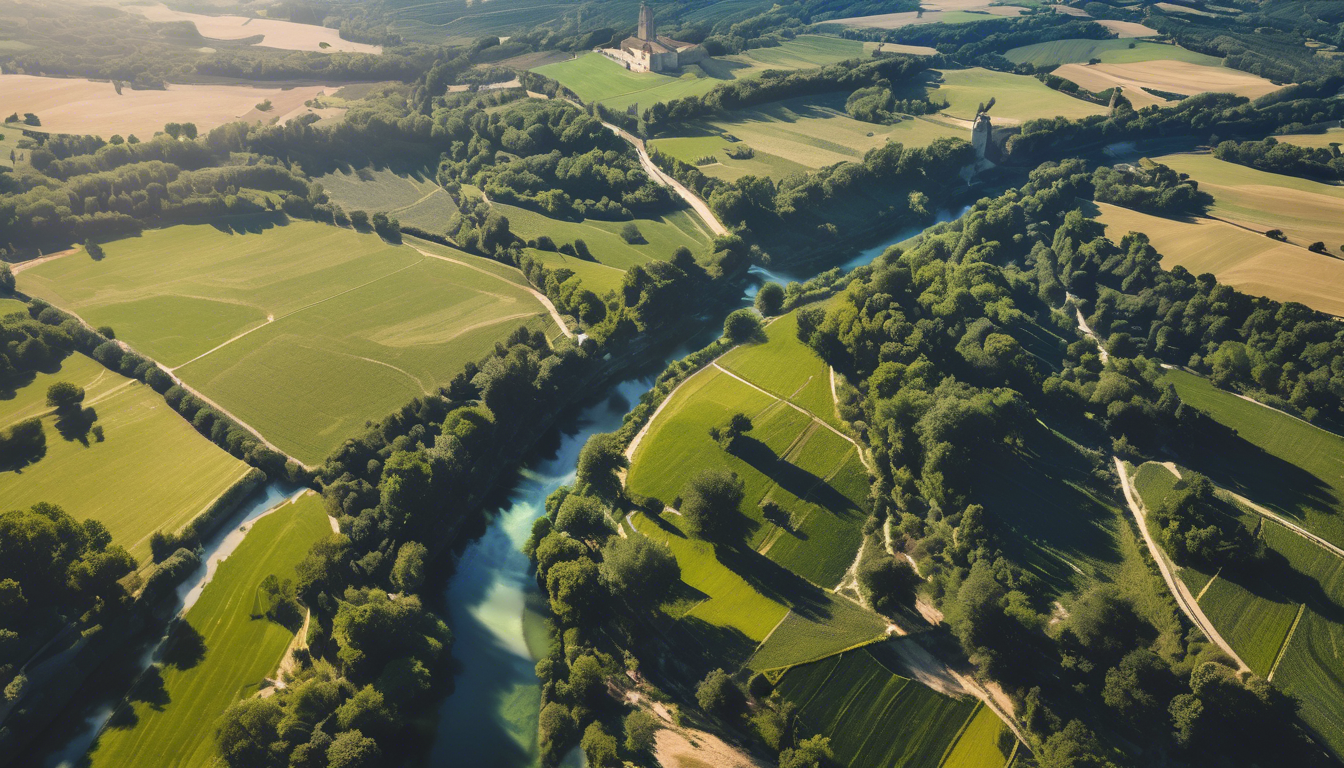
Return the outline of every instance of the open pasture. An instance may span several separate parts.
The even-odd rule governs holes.
[[[978,706],[941,763],[941,768],[998,768],[1004,765],[1012,753],[1016,738],[996,713],[982,703]]]
[[[87,758],[91,768],[143,765],[205,767],[218,760],[211,724],[233,702],[257,693],[264,678],[274,673],[296,631],[254,614],[261,582],[271,574],[283,581],[295,578],[295,568],[315,541],[332,533],[324,507],[318,495],[310,493],[252,522],[250,531],[235,552],[220,563],[216,572],[177,629],[179,639],[141,679],[95,742]]]
[[[1103,19],[1097,19],[1096,22],[1117,35],[1120,38],[1134,38],[1153,37],[1159,34],[1156,30],[1137,22]]]
[[[585,288],[601,296],[620,287],[624,279],[624,271],[601,263],[566,255],[557,251],[547,251],[530,248],[525,251],[552,270],[563,269],[569,270],[579,277]]]
[[[973,698],[953,699],[897,674],[877,658],[877,652],[865,647],[794,668],[785,673],[777,687],[783,697],[797,705],[799,732],[829,735],[838,763],[855,768],[870,766],[896,766],[937,768],[957,738],[987,738],[989,729],[978,728],[974,734],[962,734],[963,727],[974,715],[979,705]],[[969,741],[962,749],[972,750]]]
[[[589,53],[567,61],[540,66],[532,70],[556,80],[574,92],[585,102],[598,101],[613,109],[622,110],[632,104],[638,104],[641,110],[654,103],[694,95],[702,95],[724,81],[754,77],[767,70],[808,69],[862,56],[876,44],[815,35],[803,35],[778,46],[751,50],[740,54],[706,59],[698,64],[685,67],[676,74],[631,71],[600,53]]]
[[[1077,99],[1049,88],[1033,77],[993,71],[977,67],[963,70],[939,70],[938,82],[907,90],[924,92],[935,101],[946,99],[950,106],[938,114],[969,121],[974,118],[979,105],[986,103],[993,97],[996,101],[990,115],[997,124],[1014,124],[1037,118],[1060,116],[1075,119],[1105,112],[1105,106]]]
[[[1281,229],[1290,243],[1304,248],[1318,241],[1324,242],[1329,252],[1338,255],[1344,251],[1344,188],[1293,176],[1272,173],[1218,159],[1208,154],[1173,154],[1153,159],[1190,176],[1199,183],[1200,190],[1210,193],[1215,199],[1210,215],[1260,232]]]
[[[790,312],[765,326],[765,341],[742,345],[723,355],[718,362],[721,366],[779,397],[798,405],[826,423],[839,428],[841,424],[838,418],[830,386],[830,370],[828,365],[797,337],[797,312]]]
[[[1015,64],[1030,63],[1038,67],[1055,66],[1072,63],[1086,63],[1095,58],[1100,59],[1102,63],[1115,64],[1162,60],[1186,61],[1207,66],[1221,66],[1221,59],[1173,45],[1120,39],[1095,40],[1089,39],[1068,39],[1023,46],[1008,51],[1003,55]]]
[[[1011,5],[991,5],[985,0],[931,0],[921,3],[922,12],[911,11],[869,15],[826,20],[823,24],[834,24],[855,28],[894,29],[911,25],[938,23],[956,24],[1015,17],[1024,12],[1027,8]]]
[[[202,37],[217,40],[242,40],[259,36],[263,37],[255,46],[288,50],[314,52],[335,52],[381,54],[381,46],[348,41],[341,38],[337,29],[320,26],[266,18],[259,18],[230,15],[206,15],[173,10],[162,4],[143,5],[127,3],[123,8],[141,15],[152,22],[164,23],[187,22],[193,25]]]
[[[1104,203],[1097,203],[1099,221],[1107,226],[1107,236],[1117,242],[1130,231],[1144,233],[1162,256],[1162,266],[1167,270],[1179,264],[1194,274],[1213,273],[1220,281],[1247,293],[1265,296],[1281,302],[1296,301],[1328,314],[1344,315],[1344,301],[1338,288],[1344,285],[1344,262],[1327,255],[1313,253],[1302,247],[1280,242],[1227,223],[1202,217],[1186,221],[1164,218]]]
[[[15,74],[0,74],[0,102],[10,111],[36,113],[42,121],[41,129],[55,133],[90,134],[108,138],[115,134],[149,139],[168,122],[192,122],[201,133],[233,121],[262,122],[302,109],[304,102],[335,89],[327,86],[257,87],[239,85],[171,84],[164,90],[134,90],[127,86],[118,95],[112,83],[76,78],[62,78]],[[264,113],[255,107],[268,99],[273,107]],[[18,127],[10,125],[0,130],[5,133]]]
[[[797,610],[791,611],[749,659],[747,666],[756,671],[776,670],[807,663],[884,638],[887,623],[884,618],[844,598],[827,593],[828,603],[819,608],[829,614],[823,622]]]
[[[376,169],[364,168],[335,171],[316,178],[332,200],[347,211],[363,210],[369,213],[384,212],[402,223],[435,233],[443,233],[457,208],[450,194],[436,183],[432,171],[427,169],[408,173],[400,173],[384,168]]]
[[[1094,92],[1098,92],[1114,87],[1120,87],[1136,108],[1157,104],[1164,105],[1175,103],[1144,90],[1144,88],[1187,95],[1194,95],[1209,92],[1225,92],[1254,99],[1284,87],[1255,75],[1219,66],[1210,66],[1185,60],[1162,59],[1090,65],[1082,64],[1065,64],[1053,72],[1056,76],[1073,81],[1080,86]]]
[[[717,129],[709,128],[703,123],[684,131],[696,134],[656,139],[649,142],[649,148],[696,166],[704,175],[727,181],[733,181],[747,175],[764,176],[779,180],[795,173],[805,173],[812,169],[807,166],[755,149],[752,157],[743,159],[731,158],[726,152],[736,144],[722,137]],[[705,157],[713,158],[714,162],[706,164],[699,163]]]
[[[551,237],[557,246],[583,239],[597,263],[623,271],[634,265],[656,260],[669,260],[678,247],[684,246],[697,254],[704,254],[709,249],[711,238],[696,215],[688,209],[678,209],[654,219],[632,219],[642,235],[643,242],[627,243],[619,233],[628,222],[591,219],[572,221],[554,219],[537,212],[516,206],[496,202],[491,204],[507,218],[512,232],[525,240],[533,240],[543,235]]]
[[[1279,654],[1298,612],[1299,605],[1268,584],[1258,583],[1254,573],[1231,573],[1218,575],[1210,582],[1198,602],[1210,620],[1257,676],[1267,676]]]
[[[246,474],[248,467],[200,435],[148,386],[117,374],[77,352],[64,359],[58,371],[39,373],[17,391],[0,393],[0,428],[35,415],[42,417],[46,435],[46,450],[42,458],[18,471],[0,471],[0,493],[5,509],[25,508],[40,501],[59,505],[77,519],[95,519],[105,524],[113,539],[143,563],[149,559],[149,535],[158,530],[177,532]],[[87,394],[83,406],[97,414],[95,423],[105,431],[100,441],[80,419],[56,415],[45,404],[46,388],[59,380],[83,386]]]
[[[235,235],[207,226],[176,227],[105,245],[106,257],[96,263],[80,253],[21,272],[24,289],[77,313],[94,325],[111,324],[120,338],[162,363],[287,452],[308,463],[317,462],[369,419],[376,419],[415,396],[430,392],[456,374],[465,362],[478,359],[521,324],[555,335],[558,329],[515,269],[436,245],[391,246],[374,236],[310,222],[296,222]]]
[[[1281,143],[1291,144],[1304,147],[1327,148],[1334,144],[1344,144],[1344,128],[1332,127],[1321,133],[1292,134],[1274,137]]]

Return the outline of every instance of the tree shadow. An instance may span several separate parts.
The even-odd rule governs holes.
[[[97,419],[97,412],[91,407],[81,407],[77,405],[59,410],[55,422],[56,430],[61,437],[68,442],[79,441],[83,446],[88,447],[89,443],[88,435]]]
[[[205,659],[207,648],[204,637],[188,622],[184,620],[178,622],[172,631],[160,655],[163,664],[182,670],[190,669]]]
[[[171,700],[162,676],[160,668],[156,665],[151,665],[139,678],[127,696],[128,701],[145,703],[156,711],[162,711]]]
[[[831,617],[831,601],[821,589],[747,546],[715,546],[715,553],[718,561],[748,582],[756,591],[766,597],[788,606],[803,617],[815,621],[824,621]]]
[[[741,435],[734,444],[733,454],[766,476],[783,489],[800,499],[811,498],[815,503],[834,511],[851,509],[855,506],[849,499],[826,483],[824,479],[777,456],[769,446],[749,435]]]

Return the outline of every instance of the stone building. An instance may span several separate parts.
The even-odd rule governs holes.
[[[705,50],[699,45],[675,40],[669,37],[658,35],[652,7],[645,4],[641,6],[636,35],[625,39],[615,49],[602,49],[602,53],[626,66],[630,70],[640,72],[672,72],[683,66],[701,61],[707,57]]]

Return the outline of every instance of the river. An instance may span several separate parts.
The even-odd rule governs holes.
[[[603,394],[575,408],[543,441],[535,456],[519,469],[504,503],[492,513],[484,534],[464,547],[440,597],[456,637],[452,653],[457,666],[453,692],[440,705],[436,732],[425,766],[473,765],[483,768],[530,768],[538,763],[537,735],[540,688],[533,666],[549,644],[545,626],[545,603],[528,560],[521,552],[535,520],[544,514],[544,501],[553,490],[574,480],[578,453],[591,434],[615,431],[666,365],[708,344],[721,333],[719,324],[711,323],[699,337],[677,346],[656,367],[639,371],[609,386]],[[897,232],[879,244],[860,251],[839,266],[846,271],[870,263],[889,247],[917,236],[922,226]],[[761,282],[804,282],[812,277],[753,266],[751,283],[743,293],[741,306],[750,306]],[[947,222],[965,213],[965,208],[958,212],[938,211],[936,223]],[[582,756],[575,751],[565,763],[581,766]]]
[[[145,640],[137,649],[135,656],[117,669],[104,669],[96,671],[85,688],[93,694],[76,700],[57,723],[28,750],[33,762],[15,764],[39,764],[47,768],[69,768],[78,764],[130,686],[130,681],[150,666],[166,639],[166,633]],[[205,586],[213,576],[220,562],[234,552],[247,534],[240,528],[303,491],[303,487],[280,481],[271,481],[255,490],[225,522],[203,543],[202,564],[176,588],[171,609],[176,615],[185,612],[196,602]]]

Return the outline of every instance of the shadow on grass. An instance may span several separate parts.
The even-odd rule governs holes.
[[[128,700],[132,702],[139,702],[147,704],[156,711],[161,711],[172,700],[166,689],[160,668],[156,665],[151,665],[141,676],[128,695]]]
[[[160,656],[164,664],[182,670],[190,669],[204,660],[207,649],[204,637],[184,619],[176,624]]]
[[[782,488],[800,499],[808,499],[838,514],[855,508],[853,502],[826,483],[824,479],[795,465],[776,455],[769,446],[751,436],[742,435],[735,444],[733,453]]]
[[[89,434],[97,418],[97,412],[91,407],[83,407],[75,406],[60,410],[55,421],[56,430],[61,437],[68,442],[78,441],[85,447],[89,446]]]

